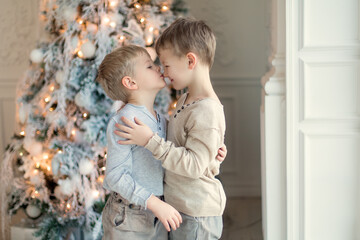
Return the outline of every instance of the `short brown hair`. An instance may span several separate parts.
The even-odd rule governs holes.
[[[206,25],[204,21],[198,20],[191,18],[180,18],[175,21],[162,33],[158,39],[155,44],[155,48],[158,55],[159,55],[159,51],[163,48],[173,48],[176,55],[179,56],[185,55],[189,52],[193,52],[199,55],[201,62],[208,64],[209,68],[211,68],[213,63],[215,54],[216,46],[216,40],[215,36],[210,27]]]
[[[100,83],[106,93],[111,99],[116,100],[120,100],[127,103],[129,95],[129,91],[123,86],[122,81],[123,77],[127,76],[134,77],[135,59],[139,56],[144,55],[149,55],[147,51],[142,47],[134,45],[128,45],[116,49],[107,55],[105,57],[99,67],[98,71],[98,75],[96,80]]]

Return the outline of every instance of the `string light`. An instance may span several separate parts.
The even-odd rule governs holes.
[[[107,157],[107,152],[104,156],[105,160]]]
[[[86,119],[88,115],[86,112],[84,113],[83,114],[83,118]]]
[[[55,87],[52,85],[51,87],[50,85],[50,90],[51,92],[54,91]]]
[[[23,152],[20,152],[19,155],[22,156],[23,156]]]
[[[110,26],[113,28],[117,27],[116,26],[116,23],[114,22],[110,22]]]
[[[62,150],[58,150],[58,154],[62,154]]]
[[[108,24],[110,21],[109,17],[105,16],[104,18],[103,16],[103,22],[106,24]]]
[[[51,171],[51,167],[49,165],[47,168],[48,171]]]
[[[98,177],[98,182],[103,183],[104,179],[104,176],[102,175]]]
[[[152,37],[148,37],[146,41],[147,45],[151,45],[153,42],[153,38]]]
[[[83,51],[79,51],[78,50],[77,55],[81,58],[84,56],[82,52]]]
[[[20,134],[21,136],[25,136],[25,131],[21,131]]]
[[[154,31],[154,27],[149,27],[149,32],[153,32]]]
[[[40,163],[38,161],[36,164],[36,168],[40,168]]]
[[[134,6],[135,8],[140,9],[141,8],[141,4],[137,3],[135,3]]]
[[[74,128],[71,132],[71,133],[74,137],[76,134],[76,130]]]
[[[34,171],[34,174],[37,174],[38,172],[38,170],[36,168]]]
[[[162,12],[164,12],[170,9],[169,8],[167,5],[163,5],[161,9]]]
[[[47,97],[43,100],[47,103],[50,101],[50,97]]]
[[[140,21],[142,24],[145,20],[145,18],[143,17],[141,17]]]
[[[81,19],[79,19],[78,22],[80,25],[83,24],[84,21]]]
[[[106,167],[104,167],[100,168],[104,171],[106,170]]]
[[[47,160],[49,158],[48,154],[45,153],[43,156],[43,159]]]
[[[68,202],[66,206],[68,210],[69,208],[70,210],[71,206]]]
[[[100,194],[99,191],[95,190],[93,190],[92,195],[93,193],[93,197],[97,198]]]
[[[111,7],[115,7],[117,5],[117,1],[113,0],[111,1],[109,1],[109,6]]]

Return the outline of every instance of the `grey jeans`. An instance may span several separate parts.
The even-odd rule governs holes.
[[[183,221],[179,228],[170,232],[170,239],[173,240],[217,240],[221,238],[223,226],[222,216],[200,217],[194,217],[181,213],[180,213]]]
[[[140,206],[131,204],[116,193],[112,193],[105,206],[102,215],[102,220],[104,232],[103,240],[168,240],[168,233],[160,221],[158,221],[150,210],[146,210]]]

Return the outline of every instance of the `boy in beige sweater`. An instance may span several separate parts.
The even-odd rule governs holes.
[[[154,157],[162,161],[162,166],[166,169],[164,189],[165,201],[175,207],[181,214],[183,222],[177,230],[170,233],[170,238],[182,240],[186,239],[193,240],[220,239],[223,225],[222,216],[226,202],[226,198],[221,182],[214,177],[219,174],[220,162],[216,160],[218,149],[224,144],[225,122],[223,107],[212,87],[209,71],[213,63],[216,45],[215,37],[212,31],[204,22],[186,18],[177,20],[165,30],[156,43],[156,50],[164,69],[164,76],[170,79],[175,89],[179,90],[187,87],[189,91],[178,99],[177,106],[169,121],[167,141],[156,134],[146,125],[136,118],[134,122],[122,117],[123,122],[127,125],[116,125],[122,131],[115,131],[118,135],[129,140],[118,141],[122,144],[135,144],[144,147],[153,153]]]

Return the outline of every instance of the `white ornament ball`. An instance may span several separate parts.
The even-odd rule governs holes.
[[[30,60],[35,63],[41,63],[43,60],[43,56],[44,56],[41,50],[42,49],[35,49],[31,51],[30,56]]]
[[[69,22],[72,21],[74,21],[76,18],[78,14],[76,8],[66,8],[63,13],[64,19]]]
[[[150,56],[153,62],[154,61],[155,61],[157,57],[157,54],[154,48],[150,47],[146,47],[146,49]]]
[[[58,185],[59,183],[61,193],[68,196],[74,193],[75,187],[70,179],[66,178],[68,179],[61,180],[58,180]]]
[[[86,159],[82,159],[79,163],[79,170],[80,174],[85,175],[90,174],[94,167],[94,163],[93,162]]]
[[[98,28],[96,24],[91,23],[87,23],[86,26],[87,31],[90,33],[95,34],[97,32]]]
[[[27,206],[25,210],[26,213],[29,217],[34,219],[40,216],[41,214],[41,209],[34,205],[31,205],[31,204]]]
[[[70,41],[71,47],[73,51],[78,47],[79,43],[79,38],[76,34],[76,36],[72,37]]]
[[[60,162],[57,158],[53,158],[51,162],[51,167],[53,175],[57,177],[59,175],[60,171]]]
[[[84,93],[80,91],[80,92],[77,93],[74,100],[76,105],[78,105],[80,107],[84,107],[86,104],[87,99]]]
[[[62,199],[63,197],[62,190],[61,192],[61,188],[62,187],[58,186],[56,188],[55,186],[54,193],[55,197],[58,199]]]
[[[94,44],[92,42],[88,41],[83,44],[82,44],[81,48],[81,52],[83,53],[84,58],[92,58],[95,54],[96,48]]]
[[[25,138],[24,143],[23,145],[26,150],[27,151],[29,152],[31,156],[37,156],[41,154],[43,149],[42,144],[31,138]]]
[[[26,105],[22,104],[19,109],[19,120],[21,124],[24,124],[27,119],[28,113],[28,107]]]
[[[60,84],[64,82],[65,80],[65,75],[63,71],[57,71],[55,75],[55,79],[58,84]]]

